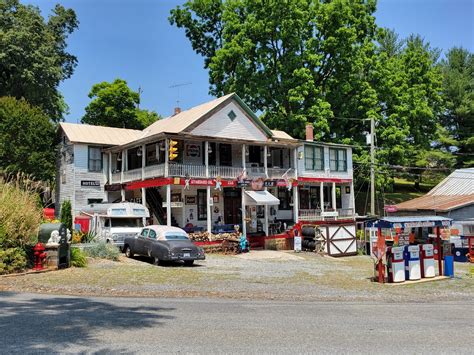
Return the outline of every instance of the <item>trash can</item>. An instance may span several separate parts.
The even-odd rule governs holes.
[[[405,275],[404,252],[404,247],[388,247],[386,256],[387,260],[388,282],[390,283],[405,282]]]
[[[405,276],[406,280],[419,280],[421,277],[420,263],[419,252],[419,247],[416,245],[409,245],[405,247],[404,251],[405,271]]]
[[[454,257],[451,255],[446,255],[444,258],[444,274],[445,276],[453,278],[454,276]]]
[[[434,252],[434,248],[432,244],[419,244],[420,252],[421,274],[421,278],[430,278],[435,276],[435,271]]]

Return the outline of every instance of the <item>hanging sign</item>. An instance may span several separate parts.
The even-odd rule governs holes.
[[[92,181],[93,180],[81,180],[81,186],[86,187],[100,187],[100,181],[96,180]]]

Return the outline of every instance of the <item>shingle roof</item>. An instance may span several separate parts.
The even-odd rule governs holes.
[[[292,140],[297,140],[295,139],[285,132],[280,130],[272,130],[273,138],[277,139]]]
[[[431,195],[467,195],[474,194],[474,168],[467,168],[465,169],[460,169],[456,170],[435,187],[427,194]]]
[[[65,122],[59,124],[70,141],[74,143],[84,143],[106,145],[120,145],[133,140],[137,139],[142,135],[142,131],[129,129],[110,127],[99,126],[84,124],[64,123]]]

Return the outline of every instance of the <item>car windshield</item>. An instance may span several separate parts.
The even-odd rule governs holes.
[[[182,234],[170,234],[165,236],[166,238],[166,240],[188,240],[188,237],[186,235]]]
[[[112,219],[111,220],[111,227],[143,227],[142,218],[114,218]]]

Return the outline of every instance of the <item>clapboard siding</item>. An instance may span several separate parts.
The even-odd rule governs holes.
[[[305,169],[304,146],[300,146],[297,148],[298,154],[303,154],[303,159],[298,159],[297,166],[298,164],[298,176],[306,177],[325,178],[331,178],[352,179],[353,174],[352,152],[351,148],[346,148],[347,152],[347,171],[344,172],[330,171],[330,157],[329,153],[330,147],[324,145],[324,163],[325,171],[310,171]]]
[[[223,108],[215,113],[204,122],[192,130],[192,134],[233,139],[239,139],[259,141],[265,142],[267,139],[266,135],[261,131],[241,109],[241,108],[232,101]],[[231,110],[236,114],[235,120],[231,120],[228,115]]]

